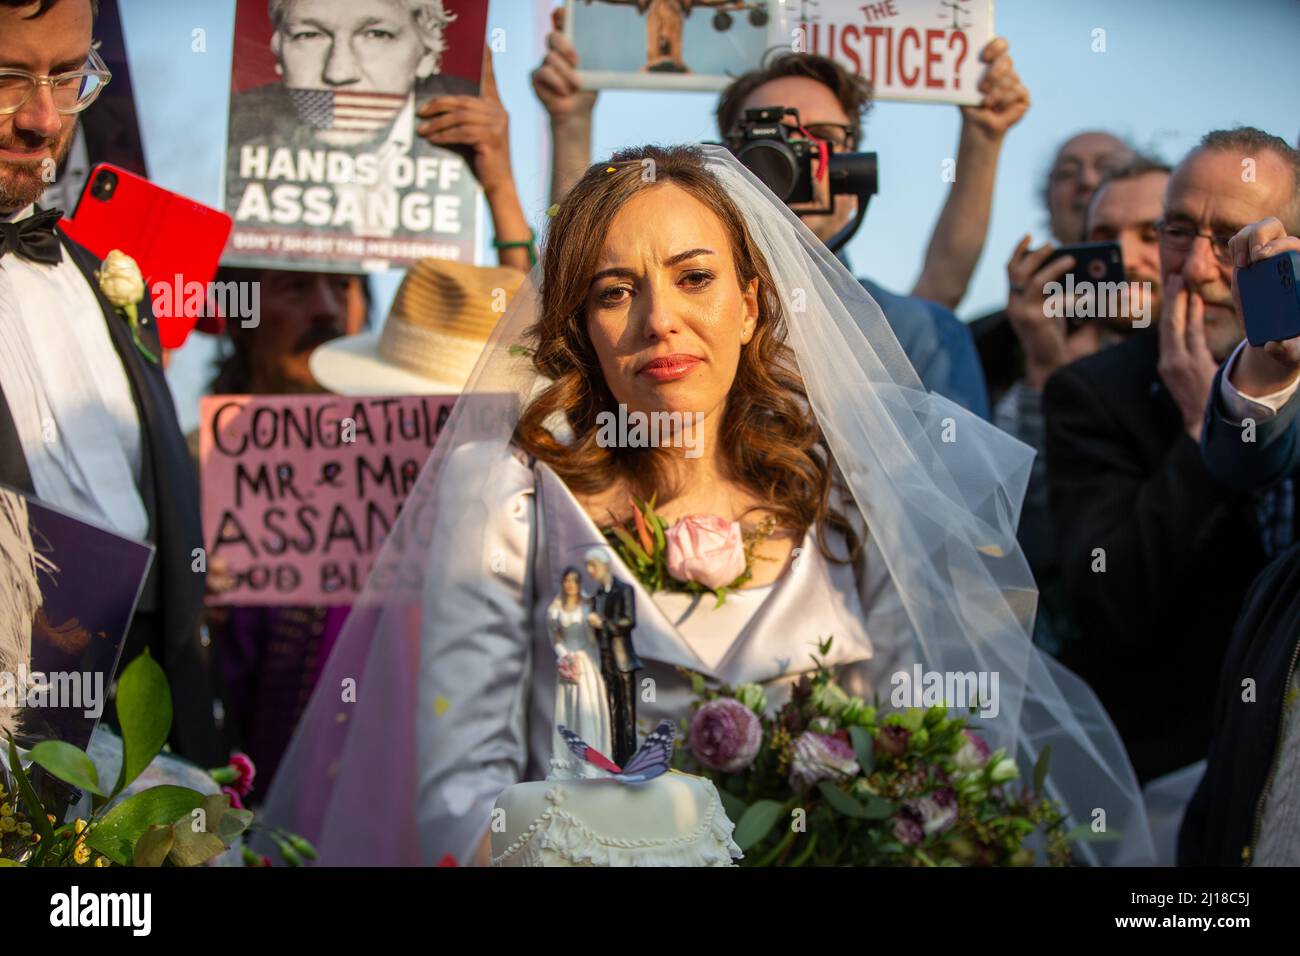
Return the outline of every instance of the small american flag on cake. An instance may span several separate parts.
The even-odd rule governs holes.
[[[299,115],[305,123],[318,130],[341,130],[361,132],[378,132],[391,123],[404,104],[408,95],[402,94],[338,90],[294,89],[288,90]]]

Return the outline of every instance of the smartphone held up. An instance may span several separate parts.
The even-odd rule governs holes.
[[[207,314],[207,291],[215,275],[232,226],[231,216],[165,189],[140,176],[104,162],[93,168],[72,218],[60,222],[65,232],[103,261],[111,250],[119,250],[136,261],[151,294],[162,347],[172,350],[182,345],[200,318]]]
[[[1255,262],[1244,268],[1237,269],[1235,277],[1247,339],[1252,346],[1262,346],[1271,341],[1283,341],[1300,336],[1300,290],[1297,286],[1297,278],[1300,274],[1300,254],[1291,250]]]
[[[1114,241],[1103,241],[1060,246],[1045,262],[1050,263],[1067,256],[1074,258],[1074,266],[1060,279],[1060,293],[1070,306],[1061,310],[1066,320],[1067,327],[1072,333],[1091,318],[1119,318],[1129,313],[1129,291],[1126,281],[1121,245]]]

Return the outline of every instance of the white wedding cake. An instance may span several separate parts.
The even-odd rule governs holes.
[[[493,866],[732,866],[743,854],[732,838],[734,825],[725,812],[712,781],[673,770],[643,783],[627,784],[612,778],[547,780],[522,783],[507,788],[497,799],[494,821],[504,816],[504,829],[493,826],[491,852]]]

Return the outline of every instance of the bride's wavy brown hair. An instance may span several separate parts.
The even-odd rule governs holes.
[[[518,445],[553,469],[572,491],[596,494],[619,482],[637,497],[668,501],[681,490],[670,486],[665,449],[602,447],[597,441],[599,412],[618,409],[587,331],[586,302],[602,246],[616,215],[633,196],[666,183],[678,185],[717,215],[729,235],[735,269],[742,288],[758,278],[758,320],[750,342],[743,347],[719,432],[719,459],[723,474],[761,499],[780,527],[800,533],[815,525],[821,552],[834,561],[847,561],[857,556],[860,544],[852,524],[830,506],[834,467],[828,446],[809,404],[792,349],[786,344],[787,328],[771,274],[736,206],[706,166],[698,148],[646,146],[617,152],[609,162],[592,165],[559,205],[543,242],[539,319],[526,333],[536,370],[552,382],[522,412],[514,435]],[[828,526],[846,536],[849,555],[835,556],[824,537]],[[551,431],[557,413],[569,423],[573,438],[567,443]]]

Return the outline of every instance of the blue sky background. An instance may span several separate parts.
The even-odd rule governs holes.
[[[996,4],[996,30],[1010,40],[1014,60],[1034,99],[1028,114],[1008,136],[1000,165],[989,240],[960,315],[971,319],[1005,300],[1004,262],[1021,233],[1046,238],[1046,220],[1037,195],[1054,148],[1066,135],[1084,128],[1108,128],[1175,162],[1210,128],[1253,124],[1295,143],[1300,126],[1300,0],[1005,0]],[[120,0],[151,177],[162,185],[219,206],[235,0]],[[881,190],[849,252],[857,272],[899,292],[908,290],[917,277],[928,236],[949,187],[941,180],[942,161],[955,155],[959,113],[953,106],[881,103],[866,117],[866,147],[879,153]],[[537,228],[544,222],[549,178],[549,140],[544,111],[530,90],[528,75],[540,60],[553,0],[492,0],[488,29],[502,28],[507,49],[495,57],[498,86],[510,115],[513,162],[525,210]],[[599,155],[628,144],[716,139],[711,117],[715,94],[605,91],[596,106],[594,148]],[[175,358],[171,379],[184,426],[195,424],[197,399],[210,374],[211,345],[197,335]],[[381,316],[397,284],[395,275],[378,280]],[[1093,29],[1106,30],[1106,53],[1091,52]],[[205,30],[206,53],[191,50],[195,29]]]

